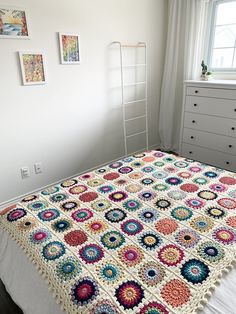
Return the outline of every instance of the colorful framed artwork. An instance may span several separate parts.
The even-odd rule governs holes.
[[[80,49],[79,36],[78,34],[60,33],[59,32],[60,51],[61,59],[61,63],[64,64],[79,64],[80,62]]]
[[[0,6],[0,38],[11,38],[28,39],[30,38],[28,21],[27,16],[26,10],[25,10],[18,8],[8,7],[1,5]]]
[[[20,60],[22,77],[23,85],[29,85],[46,84],[45,62],[45,58],[43,53],[28,52],[19,52],[19,56]]]

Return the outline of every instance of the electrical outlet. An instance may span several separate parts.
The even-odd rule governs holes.
[[[34,164],[35,174],[39,174],[43,172],[42,169],[42,163],[40,162],[38,162]]]
[[[30,172],[29,167],[25,166],[26,167],[21,167],[20,172],[21,170],[21,175],[22,179],[26,179],[26,178],[30,177]]]

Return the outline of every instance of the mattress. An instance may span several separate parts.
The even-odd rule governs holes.
[[[46,313],[50,314],[71,313],[193,313],[200,310],[204,313],[235,313],[236,303],[235,299],[236,283],[235,269],[232,265],[235,258],[235,212],[236,184],[235,174],[186,159],[156,151],[152,151],[129,157],[95,171],[67,181],[25,198],[14,207],[2,212],[0,220],[0,276],[11,296],[26,314]],[[59,254],[55,260],[48,260],[41,252],[54,238],[68,245],[65,249],[78,260],[81,268],[81,272],[67,278],[68,272],[63,273],[61,266],[68,257],[66,251],[63,256]],[[174,280],[179,280],[186,289],[183,298],[177,298],[174,303],[173,299],[162,292]],[[90,279],[86,283],[90,289],[95,281],[97,292],[86,296],[77,293],[78,300],[72,293],[74,286],[86,278]],[[193,271],[190,275],[184,271],[188,262],[200,261],[207,271],[197,282]],[[111,232],[118,232],[124,240],[116,249],[108,247],[113,244],[104,240],[104,236]],[[181,253],[178,260],[173,263],[159,253],[171,245]],[[62,231],[58,223],[59,217],[48,220],[50,209],[58,211],[61,217],[69,221],[69,227]],[[97,248],[103,248],[100,257],[87,254],[83,249],[93,242]],[[180,235],[186,230],[196,237],[191,245],[180,241]],[[35,237],[36,232],[43,229],[52,234],[51,238],[41,242]],[[199,231],[199,225],[193,224],[200,217],[205,218],[209,226]],[[23,231],[24,223],[29,219],[34,218],[35,225],[27,231]],[[83,231],[77,239],[81,244],[75,243],[76,239],[67,235],[74,231]],[[154,243],[152,237],[155,233],[160,243]],[[115,276],[117,269],[124,275],[120,277]],[[205,244],[211,242],[211,249],[207,251]],[[211,254],[217,248],[221,255]],[[215,234],[224,227],[225,233]],[[85,234],[90,240],[81,241]],[[192,269],[196,270],[198,265],[194,264]],[[85,208],[90,211],[78,211]],[[200,248],[205,248],[204,255]],[[66,288],[63,292],[58,287]],[[50,275],[47,273],[47,264]]]

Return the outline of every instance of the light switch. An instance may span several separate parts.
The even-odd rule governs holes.
[[[30,172],[29,167],[25,166],[20,169],[21,173],[22,180],[23,179],[30,177]]]
[[[38,174],[42,173],[43,172],[42,169],[42,163],[40,162],[38,162],[34,164],[35,173]]]

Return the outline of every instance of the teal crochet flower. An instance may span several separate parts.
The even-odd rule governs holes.
[[[58,232],[63,232],[67,230],[72,227],[72,225],[70,221],[66,219],[61,219],[59,220],[58,220],[53,223],[52,224],[52,229],[53,229]]]
[[[181,274],[187,281],[192,283],[195,284],[201,283],[205,280],[206,280],[209,275],[210,271],[209,267],[206,264],[199,260],[195,259],[190,259],[182,265],[181,270]]]
[[[142,168],[142,171],[146,173],[149,173],[154,171],[156,169],[154,167],[150,166],[146,166]]]
[[[200,177],[201,178],[196,178],[192,181],[198,184],[203,185],[207,183],[209,181],[207,179]]]
[[[123,234],[117,231],[111,231],[106,233],[101,237],[101,241],[104,246],[109,249],[116,249],[120,247],[125,241]]]
[[[33,202],[27,206],[28,208],[29,209],[35,211],[45,209],[48,205],[49,204],[45,201],[37,201]]]
[[[105,280],[107,282],[114,282],[117,278],[118,280],[119,274],[119,270],[115,265],[111,264],[108,264],[104,266],[100,269],[100,274],[101,278]]]
[[[76,258],[72,256],[68,256],[70,257],[65,258],[59,262],[58,263],[56,267],[56,273],[58,277],[61,281],[66,281],[71,279],[77,276],[82,270],[82,268],[80,264]]]
[[[42,254],[46,261],[47,260],[53,260],[57,259],[63,255],[64,255],[66,251],[65,248],[64,244],[58,241],[52,241],[54,242],[50,242],[43,247]]]
[[[171,216],[176,219],[180,221],[184,221],[190,219],[192,217],[193,213],[189,208],[181,206],[179,206],[175,208],[171,211]]]
[[[64,193],[59,193],[55,194],[50,197],[50,201],[58,203],[56,202],[60,202],[67,199],[68,197],[68,195]]]
[[[114,187],[110,185],[105,185],[103,186],[102,186],[98,188],[98,192],[105,194],[110,192],[114,191]]]
[[[163,162],[156,161],[158,162],[154,162],[154,165],[157,167],[161,167],[165,165],[165,163]]]
[[[124,208],[128,210],[129,211],[135,211],[141,207],[141,203],[136,200],[132,199],[130,200],[128,200],[124,202],[123,203]]]
[[[160,191],[164,191],[170,188],[166,185],[164,184],[157,184],[152,187],[154,191],[155,190]]]
[[[53,194],[59,191],[59,187],[55,186],[54,187],[50,187],[40,192],[42,193],[40,194],[47,195]]]

